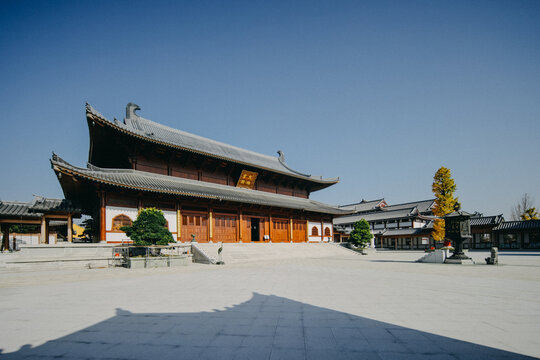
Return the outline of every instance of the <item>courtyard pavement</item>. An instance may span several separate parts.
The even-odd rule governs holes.
[[[384,252],[364,257],[344,250],[342,254],[325,258],[309,258],[239,263],[222,266],[191,264],[187,267],[168,269],[101,269],[10,272],[0,269],[0,359],[294,359],[516,359],[540,356],[540,252],[501,253],[500,266],[482,265],[486,252],[471,253],[479,265],[468,266],[413,263],[423,254],[416,252]]]

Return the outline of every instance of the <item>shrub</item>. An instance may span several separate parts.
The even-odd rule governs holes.
[[[166,226],[166,221],[162,211],[155,208],[147,208],[139,211],[137,218],[133,223],[132,226],[125,226],[121,228],[133,241],[135,245],[141,246],[156,245],[167,245],[168,243],[174,241],[172,235]]]

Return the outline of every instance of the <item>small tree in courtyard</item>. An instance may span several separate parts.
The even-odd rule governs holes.
[[[432,186],[432,190],[435,196],[435,205],[433,209],[434,216],[442,217],[460,208],[460,204],[457,197],[454,197],[454,193],[457,187],[453,179],[452,180],[450,169],[443,167],[441,167],[434,176],[434,180]],[[436,241],[442,241],[445,237],[445,224],[444,219],[436,219],[434,222],[434,228],[432,234],[433,239]]]
[[[354,228],[350,235],[350,242],[353,244],[362,248],[365,248],[367,244],[369,244],[373,236],[370,230],[369,223],[365,219],[361,219],[353,224]]]
[[[161,210],[154,208],[147,208],[139,211],[137,219],[133,222],[132,226],[125,226],[121,228],[134,242],[134,244],[139,246],[156,245],[166,245],[173,240],[172,234],[169,231],[166,226],[166,221]]]

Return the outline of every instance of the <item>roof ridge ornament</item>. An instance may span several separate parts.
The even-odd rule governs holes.
[[[282,166],[283,166],[290,171],[299,175],[301,175],[307,177],[311,177],[313,176],[309,174],[305,174],[295,170],[286,165],[285,160],[284,154],[282,150],[278,150],[277,152],[279,156],[278,159]],[[322,179],[322,176],[319,178]]]
[[[137,118],[140,116],[136,113],[137,110],[141,110],[141,109],[137,104],[130,102],[126,105],[126,119],[130,119]]]
[[[282,150],[278,150],[277,152],[279,156],[279,161],[284,164],[285,164],[285,158],[284,154]]]

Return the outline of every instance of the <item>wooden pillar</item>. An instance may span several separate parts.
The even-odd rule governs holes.
[[[289,229],[289,242],[292,242],[293,240],[293,222],[292,218],[289,218],[289,227],[288,225]]]
[[[310,233],[309,224],[309,220],[306,220],[306,230],[305,234],[306,234],[305,238],[305,242],[309,242],[309,231]]]
[[[321,242],[325,241],[324,240],[324,222],[322,218],[321,219]]]
[[[209,232],[209,241],[212,241],[213,239],[213,210],[211,207],[209,210],[209,219],[208,223],[209,229],[208,234]]]
[[[101,190],[101,197],[100,218],[100,241],[106,241],[106,201],[105,192]]]
[[[68,242],[71,243],[73,242],[72,225],[72,215],[70,214],[68,214],[67,221],[67,232]]]
[[[47,223],[45,215],[44,217],[43,215],[41,219],[40,234],[40,243],[45,244],[48,242],[47,236],[48,234],[47,227]]]
[[[243,220],[242,211],[240,210],[238,210],[238,222],[237,229],[238,239],[241,243],[243,240]]]
[[[272,241],[273,238],[271,237],[273,236],[272,233],[273,233],[272,230],[273,223],[272,222],[272,216],[270,211],[269,213],[269,217],[268,215],[269,221],[269,235],[270,239],[268,240]]]
[[[6,251],[9,250],[9,224],[5,223],[7,224],[2,224],[1,227],[3,234],[3,239],[1,249],[2,251]]]
[[[176,204],[177,210],[176,214],[177,228],[177,242],[181,242],[181,235],[182,227],[181,229],[182,224],[182,220],[181,211],[180,205],[178,203]]]
[[[383,246],[383,238],[381,235],[380,240],[380,247],[382,250]]]

